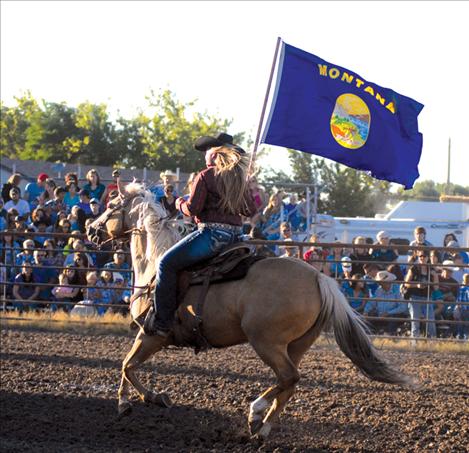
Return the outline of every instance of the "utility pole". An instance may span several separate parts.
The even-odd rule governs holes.
[[[449,195],[450,187],[450,180],[451,160],[451,138],[449,138],[448,149],[448,155],[447,174],[446,193],[447,194]]]

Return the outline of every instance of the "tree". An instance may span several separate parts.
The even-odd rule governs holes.
[[[192,172],[200,170],[204,165],[204,155],[193,150],[193,143],[199,137],[205,135],[214,135],[219,132],[228,130],[232,120],[223,120],[207,114],[195,113],[189,116],[189,111],[194,109],[195,101],[184,103],[177,100],[171,91],[165,90],[156,95],[153,91],[147,99],[152,115],[148,117],[141,112],[138,118],[141,124],[140,132],[142,137],[143,153],[138,158],[143,160],[149,168],[174,170],[179,167],[183,172]],[[244,140],[244,133],[234,134],[234,140],[237,144]]]
[[[6,107],[2,101],[1,108],[0,131],[1,139],[0,143],[1,149],[1,154],[10,158],[28,159],[29,158],[26,146],[28,131],[31,121],[40,114],[40,108],[38,102],[34,99],[28,90],[22,97],[15,97],[16,106],[12,107]]]
[[[438,201],[440,196],[445,194],[448,195],[456,195],[469,196],[469,186],[464,187],[464,186],[450,183],[449,187],[446,183],[436,183],[431,180],[424,180],[415,183],[414,188],[406,192],[401,188],[398,192],[399,197],[404,200],[411,199],[435,201]]]
[[[11,158],[57,161],[80,162],[92,165],[100,165],[111,166],[117,164],[129,167],[143,167],[162,170],[179,168],[185,172],[199,171],[204,165],[203,154],[193,150],[193,143],[199,136],[210,135],[229,130],[231,121],[195,111],[195,101],[185,103],[179,102],[171,91],[167,90],[155,95],[153,91],[147,99],[149,113],[139,112],[134,118],[128,119],[119,116],[115,123],[111,121],[105,104],[96,105],[86,101],[75,107],[70,107],[63,103],[55,103],[35,100],[29,91],[22,96],[15,99],[16,105],[10,108],[1,103],[1,114],[0,129],[1,133],[0,150],[2,154]],[[241,143],[244,138],[244,133],[234,135],[235,143]]]
[[[314,174],[313,157],[311,154],[303,152],[292,150],[288,150],[289,158],[294,177],[295,182],[300,183],[310,184],[314,184],[316,179],[316,175]]]
[[[385,181],[377,180],[360,171],[332,162],[319,158],[314,158],[311,154],[294,151],[290,151],[290,158],[295,182],[312,183],[317,182],[320,190],[320,196],[318,202],[318,211],[335,216],[360,216],[373,217],[379,209],[385,205],[390,196],[389,192],[391,184]]]
[[[80,162],[92,165],[97,165],[112,166],[121,157],[116,149],[114,145],[115,137],[115,127],[111,122],[107,110],[107,106],[104,104],[95,105],[88,102],[84,102],[79,105],[76,110],[74,116],[75,125],[77,129],[75,134],[64,139],[64,145],[66,152],[66,157],[73,162]]]

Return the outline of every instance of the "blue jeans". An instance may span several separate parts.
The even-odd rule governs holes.
[[[420,322],[419,320],[422,316],[431,320],[435,320],[434,309],[434,304],[432,303],[425,304],[419,303],[412,303],[412,300],[420,301],[427,300],[427,297],[411,296],[409,304],[409,310],[411,319],[416,319],[415,321],[411,321],[411,337],[420,337]],[[428,329],[428,337],[436,337],[436,323],[427,323]]]
[[[165,252],[160,261],[157,274],[157,283],[154,295],[154,301],[156,313],[156,322],[164,326],[168,326],[174,318],[174,314],[177,308],[177,281],[179,272],[198,263],[218,255],[222,249],[240,240],[240,235],[233,231],[221,229],[205,227],[191,233]]]

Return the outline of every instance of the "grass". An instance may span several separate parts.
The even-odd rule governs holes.
[[[63,312],[53,312],[27,313],[19,314],[15,312],[3,312],[0,317],[0,325],[2,329],[8,326],[19,328],[80,333],[95,335],[104,334],[113,334],[130,335],[129,327],[130,323],[129,317],[118,314],[107,313],[103,316],[92,316],[88,317],[72,316]],[[428,340],[424,339],[415,340],[409,337],[382,337],[376,336],[372,339],[374,346],[380,349],[425,352],[456,353],[464,353],[469,354],[469,342],[447,339]],[[331,335],[322,335],[315,343],[321,346],[336,345]]]
[[[123,316],[119,314],[107,313],[102,316],[92,316],[84,317],[61,312],[38,312],[24,313],[20,314],[16,312],[3,312],[0,317],[0,325],[2,329],[8,326],[41,330],[61,331],[78,333],[95,334],[125,334],[129,332],[129,326],[130,322],[129,317]]]

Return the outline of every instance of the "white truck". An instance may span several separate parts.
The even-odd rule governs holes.
[[[383,229],[389,234],[391,238],[402,243],[414,240],[413,232],[416,226],[423,226],[427,231],[426,239],[436,246],[443,246],[444,236],[449,233],[454,233],[461,247],[469,247],[469,199],[466,201],[443,201],[437,202],[415,201],[401,201],[388,213],[384,215],[378,215],[374,218],[362,218],[334,217],[326,215],[317,215],[316,225],[312,225],[312,231],[319,235],[321,242],[332,242],[336,239],[348,244],[357,236],[364,236],[376,240],[376,234]]]

